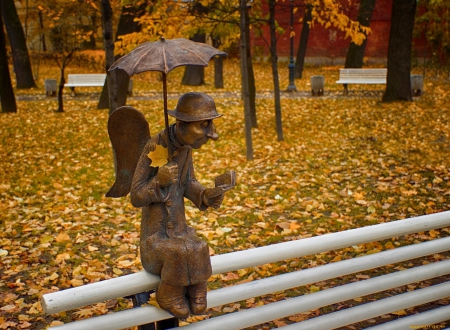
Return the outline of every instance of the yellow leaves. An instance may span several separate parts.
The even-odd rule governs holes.
[[[398,311],[389,313],[392,314],[399,316],[402,316],[407,315],[406,311],[404,310],[400,310]]]
[[[322,289],[318,286],[314,285],[310,285],[309,288],[310,293],[313,293],[318,292]]]
[[[157,144],[155,150],[150,152],[149,152],[148,156],[151,161],[151,165],[149,166],[156,167],[160,167],[167,164],[168,160],[168,149],[162,146]]]
[[[70,240],[70,236],[66,233],[62,232],[60,233],[59,233],[57,237],[56,236],[55,241],[59,243],[63,242],[68,241]]]
[[[113,269],[114,274],[118,275],[122,275],[123,273],[123,271],[115,267]]]
[[[84,284],[84,281],[83,280],[74,278],[75,279],[71,279],[70,282],[73,287],[75,287],[80,286]]]

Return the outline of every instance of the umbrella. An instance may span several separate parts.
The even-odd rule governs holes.
[[[172,158],[172,148],[169,137],[169,129],[167,107],[167,84],[166,77],[169,72],[177,67],[187,65],[194,65],[207,66],[211,58],[216,55],[227,56],[226,53],[204,43],[199,43],[183,38],[167,40],[161,37],[160,41],[143,43],[137,47],[132,51],[118,60],[110,67],[109,71],[117,69],[122,69],[130,76],[139,73],[149,71],[157,71],[162,72],[165,124],[167,136],[169,161],[170,162]]]

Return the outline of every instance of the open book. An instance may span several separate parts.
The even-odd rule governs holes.
[[[235,171],[231,170],[215,178],[215,188],[209,189],[206,192],[206,197],[211,198],[213,198],[223,194],[234,187],[236,183],[235,175]]]

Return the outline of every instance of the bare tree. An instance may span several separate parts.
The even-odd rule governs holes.
[[[411,81],[410,74],[411,66],[412,40],[417,0],[396,0],[392,2],[392,10],[391,27],[389,39],[387,72],[387,79],[386,88],[382,100],[384,102],[407,100],[405,101],[412,101]]]
[[[11,81],[7,57],[5,36],[3,27],[2,10],[0,5],[0,101],[2,112],[17,112],[16,100],[15,99],[14,92]]]
[[[30,59],[26,42],[24,31],[15,6],[14,0],[1,0],[0,5],[2,8],[2,13],[4,22],[8,35],[13,57],[14,69],[16,77],[17,88],[24,89],[36,87],[32,72]]]

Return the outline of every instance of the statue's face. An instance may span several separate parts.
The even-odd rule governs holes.
[[[209,139],[216,140],[218,139],[218,135],[216,132],[215,126],[212,120],[205,120],[203,121],[189,122],[185,122],[181,130],[181,136],[183,141],[185,145],[188,145],[195,149],[199,149],[203,145],[207,143]]]

